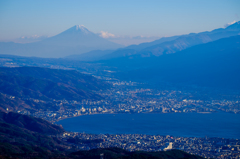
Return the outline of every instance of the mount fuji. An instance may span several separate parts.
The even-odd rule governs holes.
[[[122,47],[121,45],[111,42],[88,30],[85,26],[81,25],[76,25],[57,35],[48,38],[38,42],[23,44],[11,42],[0,42],[0,54],[8,54],[22,56],[30,56],[50,58],[58,58],[63,57],[74,54],[79,54],[95,50],[99,50],[116,49]]]

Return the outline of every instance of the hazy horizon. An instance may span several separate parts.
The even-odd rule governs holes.
[[[21,37],[27,37],[28,39],[40,37],[50,37],[58,34],[66,30],[75,25],[84,25],[91,31],[98,34],[111,41],[124,44],[121,40],[130,40],[129,44],[125,41],[125,45],[150,41],[152,41],[158,38],[193,33],[197,33],[205,31],[210,31],[217,28],[222,28],[231,23],[240,20],[240,12],[239,10],[240,2],[236,0],[226,1],[200,1],[194,2],[186,0],[184,1],[150,1],[146,2],[142,1],[124,1],[118,2],[104,1],[102,2],[94,1],[89,2],[75,1],[68,2],[64,1],[43,1],[39,2],[26,0],[24,1],[0,1],[0,41],[12,41]],[[143,37],[137,39],[133,37]]]

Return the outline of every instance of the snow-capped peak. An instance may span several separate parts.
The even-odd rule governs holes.
[[[85,34],[89,34],[93,33],[91,32],[83,25],[76,25],[67,30],[63,32],[64,34],[73,33],[81,33]]]
[[[78,30],[81,29],[79,30],[85,29],[87,28],[83,25],[75,25],[77,31]]]
[[[86,33],[90,33],[90,31],[83,25],[75,25],[74,27],[76,31],[80,31]]]

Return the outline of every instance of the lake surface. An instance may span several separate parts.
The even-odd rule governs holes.
[[[206,114],[196,113],[168,113],[166,114],[103,114],[87,115],[71,118],[67,118],[56,123],[61,124],[65,130],[75,132],[82,132],[94,134],[138,134],[161,135],[167,135],[187,137],[214,137],[231,138],[240,139],[240,114],[220,113],[210,113]]]

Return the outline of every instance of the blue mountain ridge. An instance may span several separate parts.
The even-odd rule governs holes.
[[[240,68],[240,35],[236,36],[225,38],[204,44],[193,46],[182,51],[177,52],[173,54],[165,54],[159,57],[153,56],[147,58],[143,58],[139,55],[133,55],[132,58],[127,57],[117,58],[109,60],[102,61],[107,65],[116,68],[118,68],[118,72],[116,73],[116,77],[126,80],[151,82],[156,83],[164,81],[181,84],[196,85],[208,87],[214,87],[232,89],[240,89],[240,74],[239,76]]]
[[[170,37],[166,38],[162,38],[158,40],[149,43],[145,43],[137,45],[133,45],[122,49],[119,49],[111,53],[106,55],[101,58],[102,60],[123,57],[135,58],[134,57],[133,55],[141,56],[142,58],[147,57],[156,56],[156,57],[160,56],[164,54],[170,54],[178,52],[190,47],[193,46],[210,42],[223,38],[239,35],[240,35],[240,21],[231,25],[226,28],[215,29],[215,30],[209,32],[193,33],[186,35]]]

